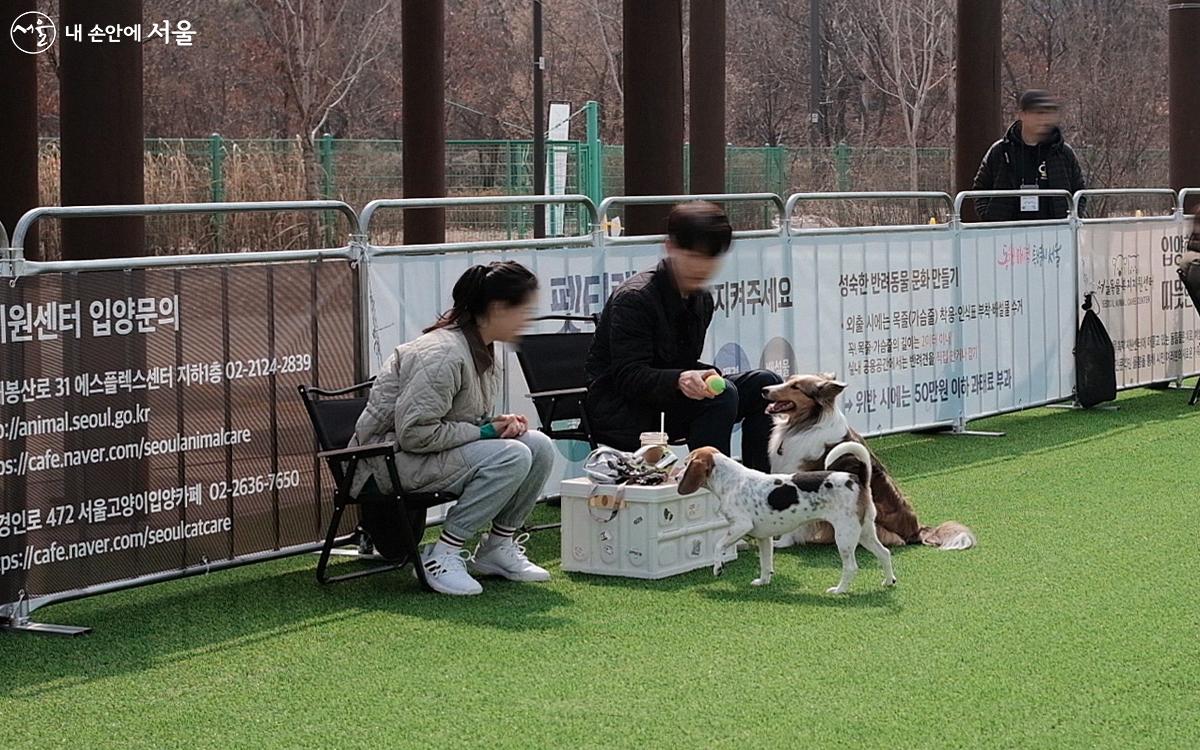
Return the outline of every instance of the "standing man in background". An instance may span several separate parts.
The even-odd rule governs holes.
[[[973,190],[1011,190],[1024,189],[1067,190],[1073,193],[1086,187],[1075,152],[1065,142],[1060,127],[1060,104],[1048,91],[1030,90],[1020,95],[1017,121],[1012,124],[1004,138],[993,144],[984,157],[973,184]],[[1061,219],[1068,215],[1069,209],[1067,198],[1028,196],[1017,198],[976,198],[975,203],[980,221],[1005,221]]]

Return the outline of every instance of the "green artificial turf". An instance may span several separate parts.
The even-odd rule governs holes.
[[[874,747],[1192,748],[1200,746],[1199,553],[1195,542],[1200,486],[1195,460],[1200,446],[1200,410],[1186,407],[1186,393],[1141,391],[1123,395],[1119,412],[1034,411],[980,422],[977,426],[1008,431],[1006,439],[899,436],[872,442],[928,523],[956,518],[975,528],[982,546],[966,553],[907,547],[895,556],[900,586],[884,592],[878,565],[864,549],[852,595],[840,598],[821,593],[839,577],[837,555],[830,547],[779,552],[772,586],[756,590],[757,554],[745,551],[719,580],[704,571],[656,582],[570,575],[559,572],[557,532],[537,534],[531,553],[556,573],[548,586],[488,582],[483,597],[464,600],[419,593],[407,574],[391,574],[321,589],[308,556],[56,606],[39,612],[41,620],[94,626],[93,636],[70,640],[0,633],[0,744],[7,748],[146,748],[668,747]]]

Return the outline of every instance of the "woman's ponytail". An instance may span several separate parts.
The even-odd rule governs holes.
[[[435,323],[424,331],[425,333],[442,328],[451,327],[476,326],[480,317],[485,314],[491,302],[498,301],[511,305],[522,304],[537,288],[537,278],[522,265],[513,261],[496,261],[487,265],[475,265],[462,274],[452,289],[452,307],[443,313]]]

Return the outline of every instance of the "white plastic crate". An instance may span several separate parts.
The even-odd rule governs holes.
[[[679,495],[675,484],[648,487],[596,485],[587,479],[571,479],[561,483],[561,564],[564,571],[649,579],[659,579],[714,565],[714,549],[730,525],[718,512],[719,502],[706,489],[686,496]],[[737,559],[735,545],[731,545],[725,556],[726,561]],[[604,501],[605,497],[620,497],[620,505]]]

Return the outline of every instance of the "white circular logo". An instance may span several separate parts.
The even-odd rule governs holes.
[[[10,38],[16,47],[27,54],[40,54],[50,49],[57,37],[57,29],[52,19],[43,13],[35,11],[27,11],[16,18],[10,28]]]

